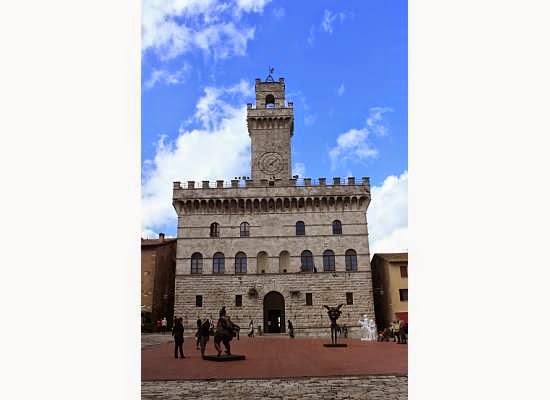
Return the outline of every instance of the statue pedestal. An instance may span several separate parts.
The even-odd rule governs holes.
[[[348,345],[344,343],[339,343],[335,344],[323,344],[324,347],[347,347]]]
[[[219,356],[215,355],[207,355],[202,358],[205,360],[223,362],[230,361],[245,360],[245,356],[243,355],[229,355],[223,354]]]

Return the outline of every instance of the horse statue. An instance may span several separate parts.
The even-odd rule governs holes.
[[[225,352],[227,355],[231,355],[230,348],[230,342],[235,335],[239,341],[239,337],[240,327],[236,324],[231,321],[230,317],[226,315],[225,306],[220,309],[219,318],[214,336],[214,346],[218,352],[217,356],[220,357],[222,351],[221,349],[220,342],[224,342],[223,343],[225,347]]]
[[[336,344],[337,342],[337,330],[338,326],[336,322],[342,313],[343,312],[339,309],[345,304],[341,304],[336,307],[330,307],[326,305],[322,306],[328,310],[327,312],[329,317],[331,321],[331,340],[332,344]]]

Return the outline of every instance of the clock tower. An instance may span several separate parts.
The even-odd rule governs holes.
[[[293,102],[285,103],[285,87],[284,78],[280,78],[276,83],[270,74],[264,82],[257,78],[255,82],[256,105],[247,104],[247,122],[249,134],[251,141],[251,177],[253,181],[258,182],[263,179],[270,181],[282,180],[287,182],[291,177],[291,148],[290,143],[293,132],[294,125]]]

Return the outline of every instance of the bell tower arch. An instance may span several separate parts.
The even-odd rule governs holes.
[[[293,134],[294,125],[293,102],[285,102],[285,86],[284,77],[275,82],[270,73],[264,82],[257,78],[255,84],[256,104],[247,104],[247,122],[249,135],[251,139],[251,176],[253,180],[258,181],[262,179],[288,181],[291,177],[291,138]]]

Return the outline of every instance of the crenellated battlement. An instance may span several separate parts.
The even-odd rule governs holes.
[[[331,184],[327,184],[326,179],[322,177],[315,181],[309,178],[299,179],[291,179],[286,182],[280,180],[270,181],[263,179],[258,182],[251,180],[231,180],[230,183],[218,179],[212,186],[210,181],[202,181],[200,187],[192,180],[183,185],[179,182],[174,182],[173,195],[173,203],[179,215],[184,214],[223,214],[263,212],[295,212],[333,210],[366,210],[370,202],[370,183],[368,177],[364,177],[358,183],[353,176],[346,179],[334,177]]]
[[[370,181],[369,177],[362,177],[361,182],[357,182],[354,176],[345,178],[337,177],[332,177],[332,183],[326,183],[326,178],[322,177],[317,179],[306,178],[298,179],[290,179],[287,181],[280,179],[271,180],[265,179],[261,179],[257,181],[250,179],[235,179],[228,181],[221,180],[211,181],[206,180],[202,181],[188,181],[183,183],[179,181],[172,182],[174,190],[179,189],[187,190],[208,189],[240,188],[265,187],[313,187],[317,186],[321,187],[334,186],[367,186],[370,193]]]

